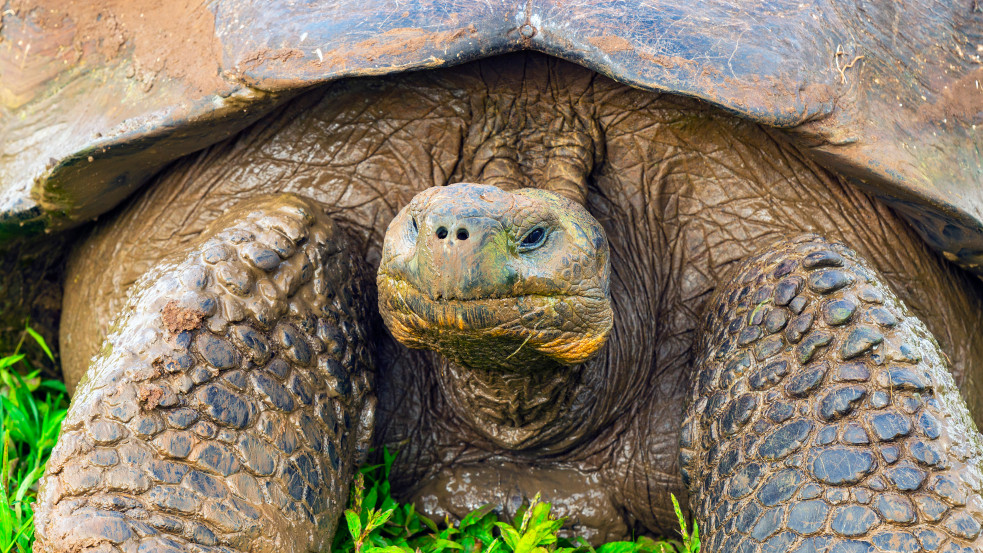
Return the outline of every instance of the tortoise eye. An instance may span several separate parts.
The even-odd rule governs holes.
[[[536,248],[542,244],[546,235],[546,231],[541,227],[536,227],[527,233],[521,240],[521,249],[526,250]]]

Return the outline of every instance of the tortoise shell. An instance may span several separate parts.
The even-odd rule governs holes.
[[[260,0],[153,3],[129,0],[65,4],[62,0],[36,0],[26,7],[10,2],[0,16],[0,239],[70,228],[110,210],[170,161],[230,136],[306,88],[344,78],[448,66],[516,50],[534,50],[576,62],[631,86],[693,97],[755,122],[786,130],[807,153],[897,209],[941,255],[969,270],[983,274],[983,9],[975,0],[916,0],[906,3],[812,0],[758,2],[649,0],[644,2],[528,0],[524,2],[397,2],[373,0],[311,0],[276,4]]]

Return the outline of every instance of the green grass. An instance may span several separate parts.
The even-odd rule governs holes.
[[[64,384],[60,381],[41,378],[39,369],[32,369],[21,352],[22,347],[38,347],[53,361],[50,349],[36,332],[28,327],[14,353],[0,358],[0,434],[3,439],[0,472],[0,552],[18,551],[25,553],[30,552],[34,534],[32,505],[37,492],[37,485],[60,429],[61,423],[66,414],[68,402]]]
[[[350,501],[338,528],[332,549],[336,553],[693,553],[700,552],[697,527],[690,532],[674,496],[673,501],[680,524],[680,539],[656,541],[646,537],[631,541],[612,542],[594,548],[581,538],[570,539],[557,536],[564,520],[552,516],[550,504],[536,498],[510,521],[501,519],[487,507],[470,513],[457,524],[435,522],[415,512],[414,506],[396,502],[390,495],[389,474],[395,455],[383,450],[383,464],[361,467],[353,484]],[[20,343],[12,354],[0,358],[0,433],[3,439],[0,472],[0,553],[14,551],[30,553],[34,535],[32,506],[36,496],[38,483],[67,411],[67,396],[63,382],[41,378],[39,369],[30,367],[21,348],[37,347],[53,360],[50,349],[36,332],[28,327]]]
[[[383,450],[383,464],[364,467],[357,474],[343,522],[336,534],[332,550],[337,553],[512,553],[698,553],[700,548],[698,530],[695,526],[690,532],[675,497],[672,498],[680,528],[680,540],[653,540],[645,536],[633,541],[610,542],[593,549],[583,538],[568,539],[558,536],[563,520],[551,515],[551,505],[536,498],[518,512],[513,520],[502,520],[489,508],[479,509],[467,515],[457,524],[438,524],[416,512],[413,505],[401,504],[391,497],[388,475],[395,455]]]

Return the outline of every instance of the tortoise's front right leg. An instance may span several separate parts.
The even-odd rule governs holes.
[[[295,552],[325,550],[346,499],[353,472],[371,433],[374,402],[370,389],[370,358],[357,268],[341,234],[314,203],[291,195],[248,201],[215,222],[189,250],[156,265],[133,288],[132,295],[79,388],[46,471],[37,503],[37,552],[101,551],[150,552],[208,551]]]
[[[952,379],[944,354],[923,324],[910,314],[878,275],[852,251],[812,235],[779,244],[742,265],[734,278],[710,300],[699,346],[699,364],[682,439],[684,474],[689,480],[691,503],[708,551],[744,553],[971,553],[983,550],[983,476],[983,442]]]

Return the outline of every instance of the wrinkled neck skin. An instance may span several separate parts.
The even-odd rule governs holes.
[[[448,402],[473,431],[499,447],[513,451],[536,449],[537,453],[559,453],[590,437],[593,428],[591,412],[601,394],[606,393],[590,375],[594,361],[572,367],[557,365],[530,373],[518,367],[513,371],[463,367],[443,358],[437,370],[441,390]]]

